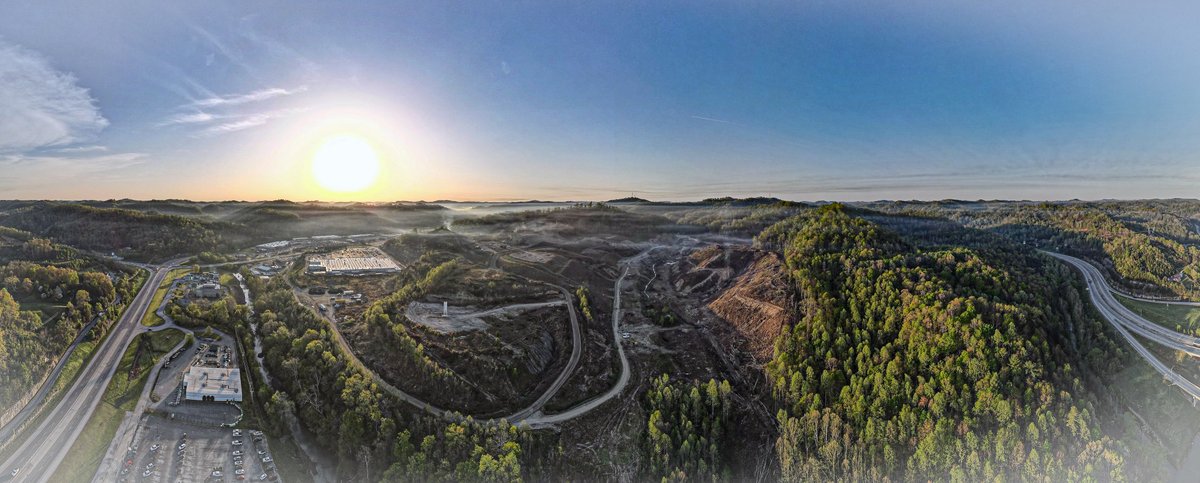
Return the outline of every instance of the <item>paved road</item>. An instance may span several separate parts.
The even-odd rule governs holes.
[[[1146,325],[1163,328],[1144,319],[1130,311],[1114,298],[1107,284],[1097,268],[1082,260],[1057,253],[1045,252],[1050,255],[1069,264],[1082,272],[1088,287],[1089,296],[1093,304],[1100,312],[1139,354],[1162,375],[1195,399],[1200,399],[1200,387],[1181,375],[1175,372],[1146,349],[1133,335],[1134,333],[1173,348],[1180,346],[1195,350],[1197,348],[1177,341],[1189,337],[1174,333],[1179,337],[1161,336],[1159,331],[1147,330]],[[1185,352],[1195,354],[1190,349]]]
[[[33,398],[23,407],[21,411],[0,430],[0,441],[7,441],[12,438],[15,431],[38,409],[42,406],[51,389],[55,386],[66,364],[75,350],[91,332],[100,319],[97,315],[88,324],[84,326],[70,346],[63,352],[53,370],[46,379]]]
[[[1185,306],[1200,307],[1200,302],[1172,299],[1160,299],[1143,297],[1130,294],[1121,291],[1114,288],[1113,292],[1118,295],[1125,298],[1139,301],[1169,305],[1178,305]]]
[[[17,467],[21,470],[15,481],[44,483],[49,479],[81,432],[94,411],[115,371],[125,350],[136,335],[145,330],[139,323],[148,309],[155,290],[162,282],[176,260],[156,269],[129,305],[93,358],[48,417],[32,432],[18,449],[0,468],[0,474],[7,474]]]
[[[1052,256],[1066,262],[1082,272],[1087,283],[1093,299],[1098,301],[1097,306],[1111,321],[1140,336],[1169,348],[1184,352],[1195,357],[1200,357],[1200,338],[1182,334],[1143,318],[1119,302],[1113,294],[1111,288],[1096,267],[1080,259],[1056,253],[1045,252]]]

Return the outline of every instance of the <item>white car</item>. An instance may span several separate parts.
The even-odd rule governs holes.
[[[20,472],[21,467],[20,469],[19,467],[14,469],[10,472],[10,477],[11,477],[15,478]]]
[[[267,456],[262,458],[262,462],[265,463],[269,463],[273,461],[271,457],[269,456]]]
[[[235,451],[233,451],[233,455],[236,456],[241,456],[245,453],[243,451],[237,450]]]
[[[239,469],[241,468],[237,469],[234,472],[235,475],[244,475],[245,473],[245,469]]]
[[[240,440],[234,440],[232,444],[235,446],[239,446],[242,445],[242,441]]]

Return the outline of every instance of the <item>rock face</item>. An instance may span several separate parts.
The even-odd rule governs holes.
[[[781,331],[794,317],[789,300],[790,292],[786,277],[786,268],[777,253],[746,249],[736,250],[739,254],[723,257],[727,260],[735,262],[723,268],[738,272],[731,285],[708,303],[708,308],[731,324],[737,332],[747,340],[747,347],[759,362],[772,358],[774,341]],[[708,268],[711,264],[701,263]]]
[[[541,330],[538,337],[524,346],[525,364],[528,371],[532,374],[541,375],[554,359],[555,353],[555,347],[554,338],[550,332],[546,330]]]

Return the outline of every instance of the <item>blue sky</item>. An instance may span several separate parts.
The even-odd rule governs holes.
[[[1115,2],[785,2],[196,2],[26,2],[6,3],[0,26],[0,198],[71,198],[326,199],[308,177],[308,157],[325,136],[346,131],[372,140],[385,164],[384,177],[371,192],[349,195],[367,199],[601,199],[634,194],[653,199],[767,195],[804,200],[984,198],[1026,199],[1196,197],[1200,118],[1200,29],[1193,28],[1200,7],[1180,2],[1141,6]]]

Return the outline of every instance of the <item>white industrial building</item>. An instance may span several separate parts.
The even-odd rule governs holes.
[[[201,401],[242,401],[240,374],[240,369],[194,366],[189,369],[184,378],[185,396],[186,400]]]
[[[307,262],[307,272],[311,274],[346,275],[367,275],[393,273],[400,271],[400,265],[376,247],[359,247],[346,249],[324,255],[309,255]]]

